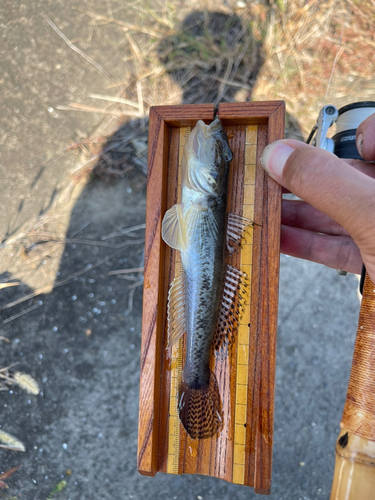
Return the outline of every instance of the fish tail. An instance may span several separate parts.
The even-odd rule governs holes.
[[[183,381],[180,386],[179,399],[179,414],[181,422],[189,436],[194,439],[203,439],[212,437],[220,431],[222,427],[222,408],[219,390],[215,375],[211,371],[210,376],[209,384],[200,386],[191,387]]]

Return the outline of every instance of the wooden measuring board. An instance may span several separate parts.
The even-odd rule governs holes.
[[[146,250],[141,364],[138,469],[142,474],[153,475],[159,471],[174,474],[204,474],[253,487],[257,493],[270,493],[272,456],[274,388],[279,254],[281,188],[262,169],[259,158],[267,143],[283,137],[284,107],[282,102],[225,104],[219,106],[219,115],[226,130],[233,155],[229,173],[227,211],[250,218],[257,224],[250,229],[242,248],[227,257],[227,263],[243,270],[249,276],[250,284],[246,305],[242,313],[235,342],[225,359],[211,357],[210,367],[217,377],[223,408],[223,428],[217,436],[203,440],[192,440],[180,424],[178,413],[178,389],[183,367],[185,350],[184,339],[167,350],[167,297],[169,285],[181,271],[180,253],[170,248],[161,240],[161,221],[166,210],[179,201],[181,188],[179,172],[183,149],[190,130],[199,118],[211,123],[215,112],[213,105],[153,107],[150,116],[149,169],[146,226]]]

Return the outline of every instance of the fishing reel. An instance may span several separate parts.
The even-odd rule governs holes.
[[[340,158],[349,158],[363,160],[358,151],[356,144],[356,132],[358,127],[364,120],[375,112],[375,101],[365,101],[350,104],[343,107],[338,110],[334,105],[326,105],[320,111],[316,125],[313,128],[306,142],[315,146],[333,153]],[[336,133],[332,138],[328,138],[327,133],[332,125],[336,123]]]
[[[359,153],[356,144],[356,132],[358,127],[366,118],[375,113],[375,101],[364,101],[350,104],[343,107],[338,110],[334,105],[326,105],[320,110],[317,122],[313,128],[306,142],[315,146],[333,153],[339,158],[364,160]],[[332,125],[336,123],[336,134],[331,138],[327,137],[327,133]],[[365,271],[363,267],[360,286],[362,294]],[[347,276],[347,271],[337,270],[340,275]]]

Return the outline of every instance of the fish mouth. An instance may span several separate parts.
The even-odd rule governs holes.
[[[189,137],[191,148],[192,153],[195,157],[199,158],[201,153],[202,147],[205,141],[206,140],[212,138],[215,134],[222,133],[223,129],[222,124],[219,118],[217,118],[213,121],[207,125],[201,120],[198,121],[195,128],[194,128]]]
[[[219,118],[216,118],[215,120],[208,125],[206,125],[203,121],[199,120],[197,123],[199,132],[203,134],[205,138],[208,138],[212,136],[217,132],[221,130],[222,130],[222,126],[221,122]]]

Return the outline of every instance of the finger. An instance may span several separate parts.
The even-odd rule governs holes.
[[[303,201],[295,200],[282,200],[281,223],[287,226],[305,229],[316,232],[333,235],[342,235],[349,236],[348,232],[340,225],[330,217]]]
[[[364,161],[351,159],[343,159],[343,161],[353,167],[357,170],[367,175],[372,178],[375,178],[375,164],[373,163],[369,163]]]
[[[335,236],[323,235],[307,230],[285,226],[281,226],[281,252],[285,254],[325,265],[330,268],[345,270],[357,274],[361,274],[362,264],[362,258],[359,249],[351,238],[347,236]]]
[[[357,148],[362,157],[367,161],[371,161],[375,160],[375,113],[363,121],[359,126],[357,130],[356,137],[356,142]]]
[[[266,147],[262,156],[262,163],[264,167],[273,178],[296,195],[333,219],[346,229],[363,251],[374,254],[375,230],[374,218],[375,210],[375,181],[352,167],[329,152],[305,144],[294,140],[283,140],[271,144]]]

